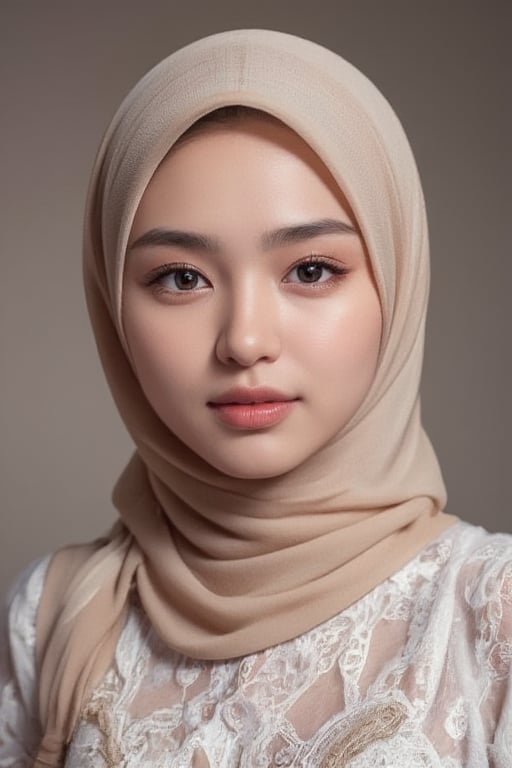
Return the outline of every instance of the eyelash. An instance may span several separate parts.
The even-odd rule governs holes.
[[[349,269],[341,265],[339,261],[329,259],[323,256],[312,254],[306,258],[299,261],[290,267],[287,275],[303,266],[313,265],[328,269],[332,274],[330,278],[321,282],[286,281],[290,284],[312,287],[316,290],[323,290],[332,287],[332,283],[343,279],[349,273]],[[170,290],[162,285],[161,281],[166,277],[181,272],[189,272],[199,276],[206,281],[207,279],[196,269],[185,263],[163,264],[151,271],[144,280],[145,285],[154,289],[159,293],[178,295],[195,293],[198,289],[194,288],[187,290]]]

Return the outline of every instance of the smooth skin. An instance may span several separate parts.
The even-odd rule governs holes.
[[[380,301],[364,245],[348,203],[320,159],[300,137],[278,121],[250,118],[232,124],[206,129],[173,148],[157,170],[144,193],[134,219],[128,247],[123,287],[123,325],[134,369],[150,404],[167,427],[195,452],[220,471],[234,477],[252,479],[276,477],[297,467],[338,435],[360,406],[375,375],[383,323]],[[269,386],[296,401],[283,421],[263,429],[241,429],[225,424],[210,403],[229,389],[237,387]],[[313,222],[322,224],[304,230],[303,226]]]

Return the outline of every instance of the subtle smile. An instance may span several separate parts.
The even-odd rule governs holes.
[[[221,421],[231,427],[242,430],[248,430],[261,429],[273,426],[284,420],[294,407],[299,398],[265,387],[243,388],[238,387],[228,390],[213,400],[208,402],[208,406],[214,410]]]

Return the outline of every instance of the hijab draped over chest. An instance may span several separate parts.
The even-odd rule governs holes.
[[[174,53],[151,70],[124,99],[104,137],[93,170],[85,218],[84,270],[87,301],[101,360],[118,409],[135,443],[136,452],[115,487],[114,500],[120,519],[106,539],[60,551],[52,559],[38,615],[38,663],[40,679],[40,715],[44,735],[35,765],[59,765],[84,702],[110,666],[132,588],[153,625],[168,646],[194,658],[221,659],[246,655],[297,636],[346,608],[396,571],[455,520],[444,513],[445,490],[435,454],[421,424],[419,392],[429,280],[428,236],[423,196],[414,158],[400,123],[386,100],[366,77],[338,55],[314,43],[287,34],[263,30],[235,30],[206,37]],[[145,187],[170,148],[195,121],[219,107],[239,104],[262,110],[284,122],[310,145],[332,174],[350,204],[367,248],[382,305],[383,331],[376,376],[362,404],[345,428],[317,453],[286,474],[263,480],[236,479],[221,473],[191,451],[156,417],[134,374],[122,325],[123,266],[131,224]]]

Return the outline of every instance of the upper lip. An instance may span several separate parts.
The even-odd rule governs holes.
[[[211,405],[232,403],[241,404],[246,404],[268,402],[280,402],[298,399],[294,397],[269,387],[258,386],[256,387],[237,387],[231,388],[217,397],[208,402]]]

